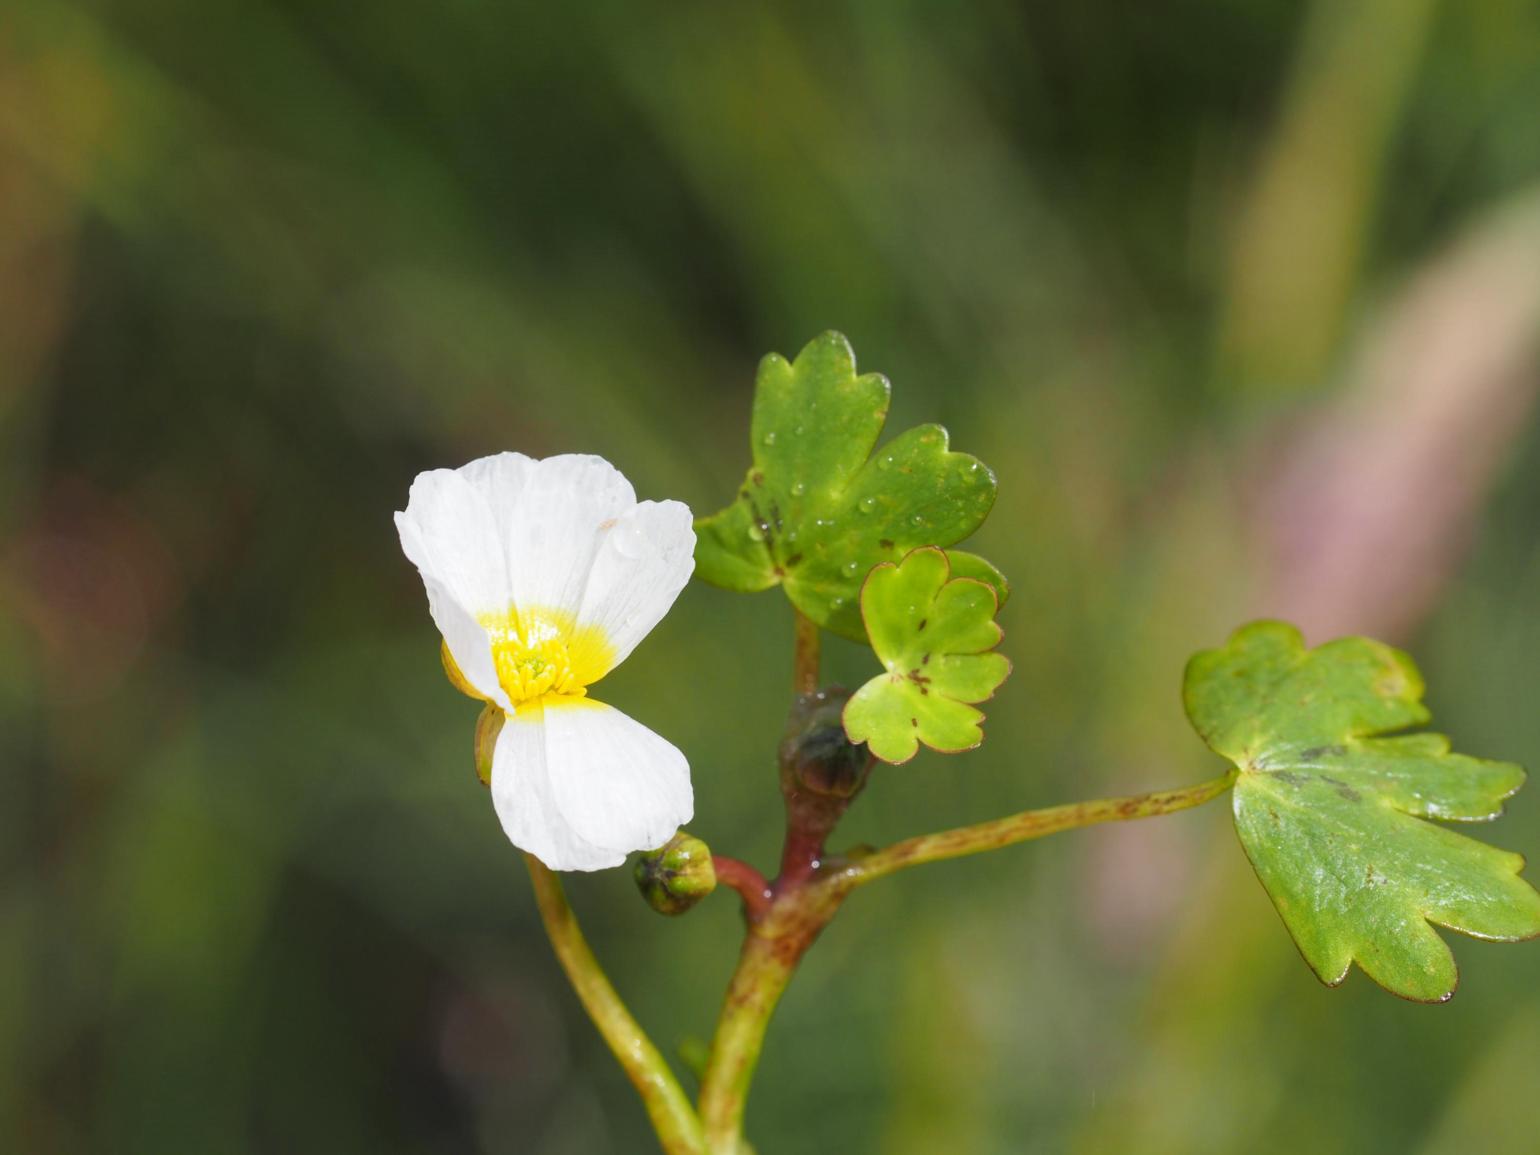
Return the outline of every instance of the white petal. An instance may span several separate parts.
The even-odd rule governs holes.
[[[495,810],[509,840],[555,870],[593,870],[622,865],[626,851],[599,847],[579,837],[557,808],[551,790],[545,727],[541,711],[527,707],[523,712],[508,714],[495,747],[490,787]]]
[[[458,471],[440,469],[419,474],[411,488],[407,509],[395,518],[403,550],[425,578],[436,581],[471,617],[507,609],[510,591],[506,558],[494,513],[482,490]]]
[[[606,460],[592,455],[561,455],[533,462],[516,497],[498,509],[499,527],[503,537],[514,603],[522,610],[559,609],[576,615],[582,604],[593,564],[608,525],[635,507],[635,493],[629,482]]]
[[[557,870],[591,870],[620,864],[628,852],[660,847],[694,814],[687,760],[677,748],[621,712],[590,698],[573,702],[532,704],[507,718],[495,752],[492,783],[494,805],[510,840]]]
[[[422,572],[436,621],[466,679],[493,701],[508,703],[492,668],[490,622],[511,612],[552,611],[571,625],[599,627],[603,644],[573,649],[574,670],[584,683],[591,683],[625,658],[670,608],[693,571],[694,533],[689,509],[678,502],[636,503],[633,487],[611,464],[593,455],[563,455],[538,461],[514,452],[474,460],[459,469],[426,472],[414,482],[407,510],[395,516],[404,551]]]
[[[539,465],[538,460],[516,452],[505,452],[473,460],[455,471],[481,492],[499,529],[499,542],[503,541],[503,527],[511,522],[513,510],[517,507],[531,475]],[[503,551],[506,558],[506,546]]]
[[[686,757],[668,741],[615,708],[586,698],[571,704],[547,705],[544,711],[551,786],[558,808],[579,836],[597,845],[629,851],[661,847],[693,814],[693,795]]]
[[[506,710],[510,708],[510,702],[496,675],[490,639],[486,632],[436,578],[424,576],[431,616],[443,637],[461,673],[474,689]]]
[[[618,665],[666,614],[693,573],[695,539],[690,508],[676,501],[648,502],[633,507],[604,532],[588,581],[585,597],[577,616],[578,624],[601,626],[612,654],[608,669]]]

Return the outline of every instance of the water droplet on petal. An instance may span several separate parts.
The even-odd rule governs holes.
[[[649,551],[649,541],[641,526],[631,520],[618,525],[612,530],[610,538],[616,549],[621,555],[630,558],[644,557]]]

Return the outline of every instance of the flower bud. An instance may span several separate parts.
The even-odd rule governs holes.
[[[866,745],[849,742],[841,715],[850,695],[845,689],[831,688],[799,696],[792,709],[779,751],[783,776],[789,776],[804,790],[827,798],[852,799],[864,786],[874,760]]]
[[[655,911],[668,915],[682,914],[712,892],[716,885],[716,875],[709,847],[699,839],[680,830],[663,848],[642,853],[635,866],[634,877],[642,896]]]

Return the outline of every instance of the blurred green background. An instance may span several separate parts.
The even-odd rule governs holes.
[[[834,326],[895,386],[893,429],[936,419],[998,471],[1002,498],[974,545],[1014,578],[1005,645],[1016,664],[979,753],[880,773],[844,833],[871,842],[1075,797],[1193,782],[1218,765],[1185,728],[1177,692],[1185,657],[1259,612],[1294,617],[1313,639],[1366,631],[1410,645],[1427,672],[1435,715],[1465,749],[1540,765],[1535,655],[1540,652],[1540,5],[1531,0],[1178,0],[1174,3],[516,4],[314,0],[9,0],[0,18],[0,1148],[18,1153],[627,1153],[653,1150],[641,1110],[554,968],[521,869],[470,766],[473,707],[444,682],[422,591],[390,524],[415,472],[503,449],[602,452],[651,496],[716,509],[742,476],[754,362]],[[858,895],[815,949],[773,1026],[748,1124],[761,1153],[1533,1152],[1540,1141],[1540,948],[1456,943],[1465,989],[1438,1009],[1401,1003],[1356,975],[1334,992],[1311,977],[1249,872],[1221,804],[1156,822],[1089,831],[904,876]],[[790,671],[790,615],[784,599],[691,588],[604,695],[681,745],[694,764],[700,836],[768,867],[780,822],[772,762]],[[664,1048],[708,1031],[737,947],[738,914],[729,896],[665,923],[614,872],[572,879],[573,900],[621,989]],[[1483,836],[1540,852],[1540,788]],[[864,680],[871,658],[839,643],[831,674]]]

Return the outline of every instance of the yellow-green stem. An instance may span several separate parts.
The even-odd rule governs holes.
[[[1057,832],[1107,822],[1151,817],[1196,807],[1226,792],[1236,780],[1233,768],[1219,777],[1188,788],[1091,801],[1030,811],[987,822],[909,839],[869,854],[825,861],[812,875],[791,885],[777,884],[768,905],[751,924],[721,1013],[702,1084],[699,1105],[707,1155],[744,1155],[742,1127],[746,1098],[772,1013],[802,956],[854,888],[907,867],[997,849]]]
[[[819,626],[801,612],[794,609],[795,619],[795,635],[793,687],[796,694],[810,694],[818,691],[820,675],[821,641]]]
[[[751,932],[746,938],[738,966],[728,990],[724,1008],[712,1046],[711,1058],[703,1079],[700,1104],[708,1155],[737,1155],[747,1094],[772,1012],[794,971],[795,960],[777,955],[775,943]]]
[[[909,867],[988,851],[1070,829],[1114,821],[1124,821],[1172,813],[1204,804],[1231,788],[1238,772],[1233,768],[1217,778],[1188,788],[1083,802],[1025,812],[969,826],[915,837],[889,846],[853,861],[850,868],[851,885],[860,885]]]
[[[761,919],[750,926],[722,1008],[702,1082],[699,1105],[707,1155],[742,1155],[749,1150],[742,1137],[742,1123],[749,1088],[772,1013],[804,953],[833,916],[847,891],[836,873],[819,880],[781,889]]]
[[[701,1124],[668,1064],[623,1003],[603,971],[583,935],[558,877],[530,854],[526,857],[541,917],[556,954],[576,994],[640,1096],[666,1155],[704,1155]]]

